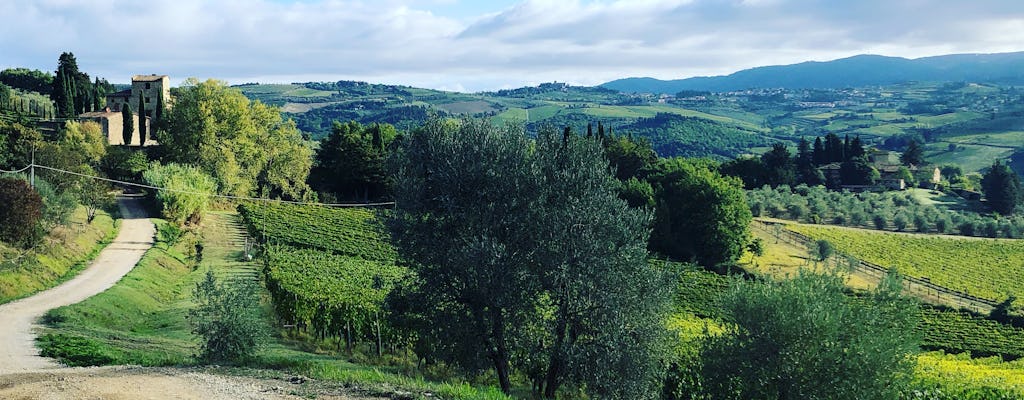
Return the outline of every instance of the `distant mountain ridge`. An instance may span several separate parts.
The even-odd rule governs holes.
[[[674,94],[684,90],[723,92],[756,88],[821,89],[885,85],[914,81],[956,81],[987,82],[1013,85],[1024,84],[1024,52],[988,54],[958,54],[912,59],[874,55],[861,55],[824,62],[812,61],[788,65],[758,67],[740,71],[726,76],[698,77],[674,80],[662,80],[651,78],[626,78],[600,84],[605,88],[626,92],[657,93]]]

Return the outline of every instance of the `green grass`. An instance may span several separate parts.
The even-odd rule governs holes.
[[[941,165],[950,164],[959,165],[965,173],[982,171],[981,170],[991,166],[994,160],[998,159],[1002,160],[1008,157],[1013,153],[1013,149],[965,144],[960,144],[955,151],[948,151],[948,143],[930,143],[925,145],[925,159],[930,162]]]
[[[1012,293],[1017,294],[1024,293],[1024,280],[1019,279],[1024,273],[1024,240],[971,239],[884,232],[870,230],[812,225],[791,225],[787,228],[817,239],[825,239],[832,243],[838,251],[851,255],[859,259],[888,267],[895,267],[904,275],[920,278],[928,278],[932,282],[941,286],[991,300],[1000,301]]]
[[[80,206],[73,214],[69,225],[65,227],[57,227],[44,240],[41,244],[27,251],[5,247],[0,250],[0,304],[12,301],[58,285],[70,279],[85,268],[88,264],[117,234],[119,224],[107,213],[98,211],[93,221],[86,226],[86,209]]]
[[[111,364],[130,364],[148,366],[177,366],[194,365],[198,344],[186,319],[187,311],[192,305],[191,290],[210,268],[221,276],[251,273],[255,264],[241,261],[240,228],[234,213],[217,212],[207,215],[200,233],[204,246],[202,261],[197,268],[193,256],[198,235],[187,232],[174,246],[161,241],[145,255],[139,265],[109,290],[77,304],[53,310],[44,317],[45,329],[38,343],[44,353],[57,356],[72,365]],[[244,366],[261,369],[278,369],[319,379],[336,381],[355,386],[369,395],[389,397],[400,392],[411,392],[423,399],[425,393],[448,399],[508,399],[495,388],[447,378],[441,380],[425,377],[406,362],[393,365],[374,366],[356,363],[323,354],[314,354],[298,350],[293,342],[278,338]]]

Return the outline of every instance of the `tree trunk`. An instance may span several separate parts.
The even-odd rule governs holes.
[[[549,398],[553,399],[561,383],[560,378],[565,362],[563,353],[567,326],[566,316],[560,311],[559,319],[556,326],[556,335],[551,354],[547,376],[543,394],[545,398]]]
[[[499,310],[493,312],[492,328],[493,340],[494,342],[491,353],[491,357],[494,364],[496,374],[498,378],[501,390],[506,394],[511,394],[509,357],[504,338],[504,324],[502,312]]]

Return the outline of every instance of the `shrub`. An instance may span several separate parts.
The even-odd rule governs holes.
[[[21,179],[11,178],[0,178],[0,240],[13,244],[28,246],[42,236],[39,227],[39,222],[42,215],[42,198],[30,187],[29,183]]]
[[[242,361],[252,356],[267,341],[268,335],[264,320],[260,314],[260,302],[257,283],[243,278],[232,281],[232,285],[219,284],[212,271],[208,271],[204,280],[196,284],[193,294],[197,306],[187,314],[194,334],[201,336],[201,358],[210,362],[227,361]]]
[[[172,223],[181,226],[187,223],[198,223],[207,209],[209,201],[209,195],[216,193],[216,181],[196,167],[173,164],[161,165],[155,164],[142,174],[148,184],[167,189],[156,192],[156,197],[160,202],[162,215]]]

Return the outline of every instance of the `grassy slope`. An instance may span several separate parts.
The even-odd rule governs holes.
[[[116,236],[118,226],[109,214],[99,211],[92,223],[85,225],[86,210],[81,207],[74,212],[69,226],[55,228],[43,243],[25,253],[19,250],[0,246],[0,303],[5,303],[57,285],[71,278],[83,269],[93,257]]]
[[[82,347],[88,352],[98,353],[105,364],[170,365],[190,365],[196,363],[194,356],[198,345],[186,320],[187,311],[191,306],[191,290],[208,269],[213,269],[218,275],[247,274],[252,271],[252,264],[240,262],[240,247],[236,244],[238,231],[230,220],[238,217],[232,213],[213,213],[207,216],[202,233],[204,246],[202,263],[194,269],[195,236],[187,234],[173,246],[161,241],[147,253],[139,265],[114,287],[81,303],[51,311],[45,319],[48,327],[43,334],[59,335],[85,345],[69,351],[81,357]],[[260,368],[279,368],[319,379],[328,379],[356,385],[372,394],[387,395],[397,390],[434,393],[445,398],[472,399],[502,399],[507,398],[491,387],[480,389],[462,382],[437,382],[405,374],[398,367],[379,367],[356,364],[328,356],[303,352],[282,341],[276,341],[266,348],[250,366]],[[46,342],[42,341],[44,351],[48,349]]]

